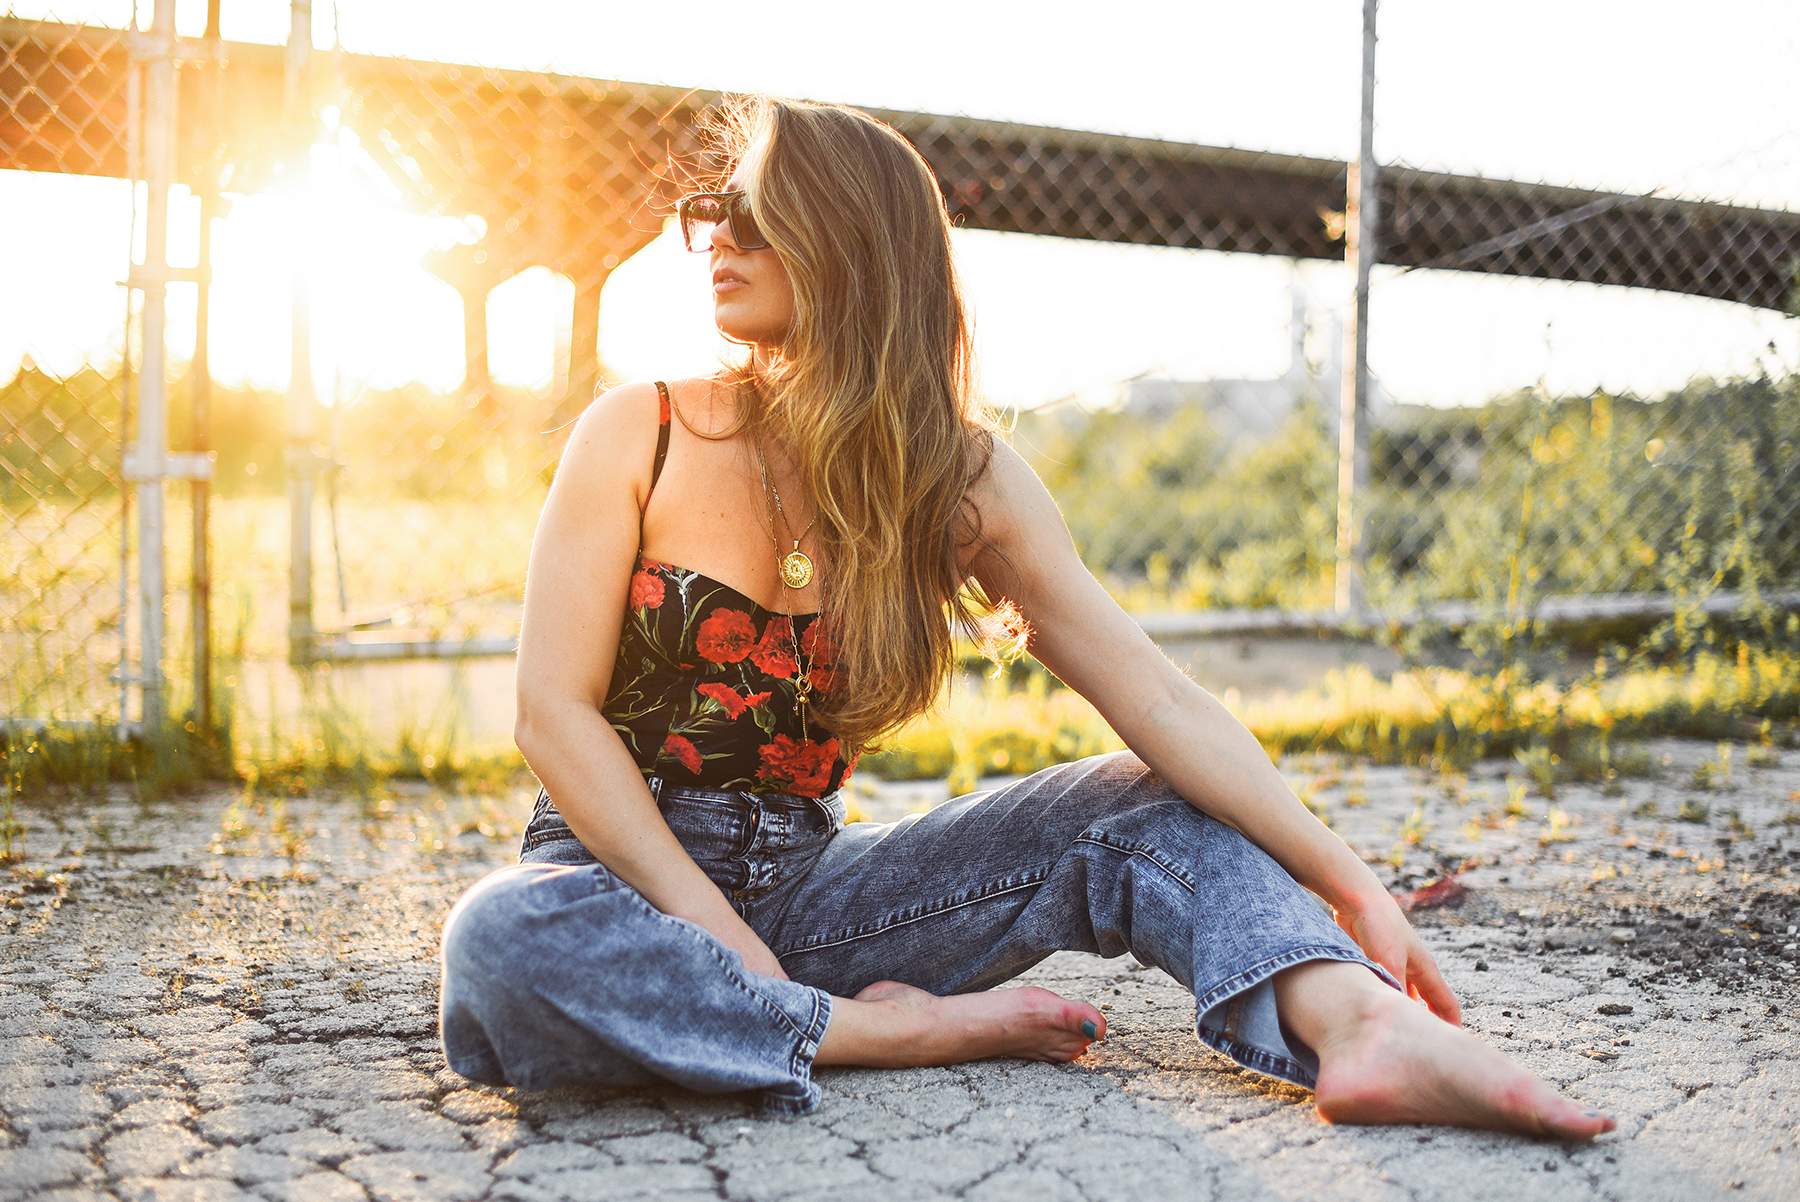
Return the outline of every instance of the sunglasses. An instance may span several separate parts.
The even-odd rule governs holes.
[[[681,198],[678,204],[678,217],[686,249],[692,253],[711,252],[713,229],[724,223],[732,242],[738,249],[746,251],[767,249],[769,244],[750,212],[747,195],[741,191],[710,193],[696,193]]]

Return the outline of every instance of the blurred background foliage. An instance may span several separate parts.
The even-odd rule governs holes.
[[[1728,589],[1800,584],[1800,377],[1696,383],[1652,402],[1604,395],[1549,398],[1527,391],[1475,408],[1397,407],[1373,435],[1367,535],[1370,599],[1383,610],[1454,598],[1523,602],[1549,593],[1667,591],[1699,578]],[[1021,415],[1013,437],[1058,499],[1082,557],[1132,608],[1330,608],[1335,561],[1336,439],[1317,406],[1300,405],[1274,434],[1258,441],[1225,439],[1198,405],[1164,415],[1058,409]]]

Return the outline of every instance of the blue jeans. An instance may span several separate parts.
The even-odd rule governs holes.
[[[820,1103],[810,1070],[835,997],[847,997],[878,980],[895,980],[941,995],[986,989],[1015,976],[1060,949],[1135,958],[1169,973],[1196,994],[1199,1037],[1248,1068],[1308,1087],[1316,1080],[1317,1058],[1279,1022],[1271,977],[1283,968],[1318,959],[1363,963],[1393,985],[1275,861],[1233,829],[1196,811],[1128,752],[1069,763],[891,824],[845,823],[841,801],[651,785],[659,807],[678,839],[780,960],[791,981],[745,971],[740,957],[698,925],[662,914],[593,858],[543,794],[525,834],[521,863],[478,882],[452,909],[443,938],[442,1036],[449,1067],[474,1080],[537,1089],[569,1084],[630,1085],[664,1081],[704,1092],[758,1090],[770,1110],[803,1115]]]

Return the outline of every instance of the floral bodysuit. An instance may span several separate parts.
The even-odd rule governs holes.
[[[837,647],[815,614],[791,616],[768,610],[730,586],[691,570],[641,557],[631,583],[618,654],[603,711],[646,776],[660,776],[671,784],[819,797],[838,789],[852,771],[835,737],[810,715],[803,723],[796,702],[796,681],[804,662],[815,697],[835,688]],[[655,486],[666,458],[672,413],[666,385],[658,381],[661,426],[651,486]]]

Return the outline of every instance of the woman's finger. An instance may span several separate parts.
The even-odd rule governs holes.
[[[1452,1025],[1461,1026],[1460,1004],[1432,959],[1422,948],[1417,948],[1411,960],[1409,982],[1414,985],[1419,996],[1426,1002],[1432,1013]]]

